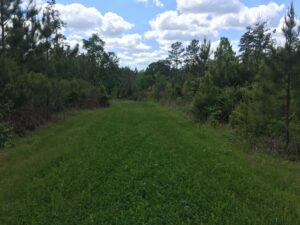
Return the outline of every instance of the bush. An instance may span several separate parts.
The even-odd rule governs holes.
[[[290,149],[291,153],[296,155],[299,156],[300,154],[300,122],[295,115],[292,117],[291,124],[291,144]]]
[[[6,143],[7,143],[12,139],[13,135],[13,128],[10,123],[6,122],[9,118],[10,111],[11,109],[11,105],[9,104],[0,104],[0,148],[4,147]]]
[[[12,139],[13,135],[13,129],[10,124],[4,122],[0,122],[0,148],[3,148],[7,142],[8,143]]]
[[[67,107],[70,108],[88,108],[101,107],[105,107],[109,106],[109,98],[106,91],[105,87],[101,85],[98,87],[92,85],[82,80],[77,80],[68,81],[68,82],[66,90],[67,90],[67,95],[65,99]]]
[[[23,133],[26,130],[32,130],[39,125],[49,119],[51,115],[50,98],[51,83],[45,75],[36,73],[29,73],[22,75],[18,76],[14,84],[15,89],[14,94],[14,107],[12,121],[16,131],[19,133]]]
[[[16,77],[6,88],[6,94],[13,103],[13,106],[10,113],[9,120],[13,126],[16,133],[21,134],[28,130],[32,130],[43,123],[50,119],[54,113],[57,113],[70,108],[85,108],[104,107],[109,106],[109,99],[105,89],[102,85],[98,87],[92,85],[88,82],[77,79],[70,80],[54,79],[50,79],[45,75],[38,73],[31,73],[21,74]]]
[[[100,87],[90,87],[84,91],[86,91],[86,99],[87,97],[86,106],[87,108],[92,107],[108,107],[109,105],[109,100],[105,87],[101,85]]]
[[[165,92],[167,84],[167,83],[166,79],[162,76],[160,76],[156,84],[154,85],[153,90],[153,95],[154,99],[158,101],[164,97],[165,97],[166,93]]]
[[[193,77],[185,81],[185,82],[183,86],[182,93],[185,99],[187,100],[191,100],[195,96],[199,89],[200,79],[198,78],[193,78]]]
[[[219,89],[213,84],[211,79],[209,75],[207,75],[201,79],[200,82],[199,88],[194,99],[192,103],[192,107],[191,111],[196,120],[205,121],[208,119],[211,114],[215,111],[219,111],[220,109],[218,105],[218,101]]]

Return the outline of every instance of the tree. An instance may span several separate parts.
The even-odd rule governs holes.
[[[296,23],[296,16],[295,14],[293,2],[292,2],[284,20],[284,25],[282,29],[283,32],[286,40],[285,47],[286,55],[287,59],[285,60],[287,64],[286,67],[286,71],[284,77],[285,77],[286,105],[285,113],[286,135],[286,148],[288,148],[290,143],[290,126],[291,106],[291,85],[292,77],[296,75],[293,72],[293,66],[291,63],[293,56],[294,56],[297,49],[297,45],[299,44],[299,40],[298,38],[300,29],[299,28]]]
[[[135,76],[136,76],[135,72],[130,69],[129,67],[125,67],[120,69],[120,78],[121,82],[117,92],[117,97],[122,99],[123,98],[129,98],[133,97],[134,91],[135,93],[136,87]]]
[[[44,11],[43,12],[41,23],[41,29],[40,27],[41,36],[46,54],[46,59],[48,63],[49,59],[49,51],[53,45],[57,47],[60,43],[61,40],[64,39],[63,35],[59,33],[60,29],[65,26],[64,22],[60,19],[60,15],[59,11],[55,9],[56,2],[55,0],[51,0],[46,3],[48,3]]]
[[[25,39],[25,61],[29,62],[36,53],[39,45],[39,40],[41,37],[40,31],[41,29],[41,24],[38,17],[40,12],[40,9],[38,9],[35,1],[34,0],[30,0],[26,6],[25,14],[27,27],[26,25],[26,31],[24,39]]]
[[[105,43],[97,34],[93,34],[88,40],[83,40],[83,43],[84,47],[87,51],[87,53],[91,60],[99,65],[100,65],[104,57],[104,47]]]
[[[194,75],[199,77],[204,75],[207,68],[207,66],[211,51],[211,44],[209,40],[208,42],[206,38],[201,44],[199,40],[192,40],[188,46],[187,45],[186,51],[184,55],[185,57],[186,69]]]
[[[170,62],[166,60],[159,60],[159,61],[151,63],[147,68],[146,70],[146,74],[154,74],[159,75],[166,76],[168,77],[170,73]]]
[[[0,20],[1,38],[1,48],[3,52],[6,48],[6,43],[7,29],[7,25],[9,21],[11,21],[12,18],[16,11],[19,9],[21,0],[0,0]]]
[[[233,50],[229,40],[227,39],[229,38],[222,37],[220,41],[220,43],[215,52],[214,55],[215,60],[210,64],[210,70],[213,77],[214,83],[220,87],[229,86],[236,86],[241,83],[238,73],[238,61]]]
[[[252,31],[252,33],[254,41],[254,47],[253,49],[256,62],[256,64],[259,64],[261,59],[269,54],[273,44],[272,35],[270,31],[270,28],[267,27],[267,22],[263,21],[265,22],[260,22],[256,23]]]
[[[105,43],[97,34],[93,34],[88,40],[83,40],[83,45],[87,52],[87,54],[90,64],[90,76],[89,78],[91,82],[95,85],[99,82],[99,74],[96,73],[100,72],[97,70],[102,67],[104,58],[105,58],[105,54],[104,47]]]
[[[182,63],[183,61],[183,54],[185,50],[183,46],[182,42],[176,42],[171,45],[171,50],[169,51],[169,55],[168,60],[170,60],[174,68],[177,70]]]
[[[156,82],[159,78],[160,77],[168,78],[169,80],[171,73],[171,68],[170,61],[166,60],[159,60],[159,61],[149,64],[144,73],[143,82],[143,86],[146,86],[146,88],[150,88],[152,89]]]
[[[12,56],[17,62],[22,63],[23,61],[26,49],[25,48],[25,41],[24,37],[27,32],[26,19],[20,7],[18,7],[15,12],[15,14],[12,18],[11,20],[11,24],[7,29],[6,44],[8,49],[9,47],[9,51],[8,55]]]
[[[102,74],[103,72],[103,78],[102,76],[103,83],[106,87],[108,94],[112,94],[113,89],[118,80],[119,68],[119,59],[115,53],[113,52],[105,52],[104,55],[101,71]]]
[[[199,61],[200,43],[199,40],[194,40],[196,39],[192,40],[190,44],[186,47],[186,51],[184,57],[185,55],[185,61],[187,70],[192,73],[195,74],[200,71],[197,70],[197,69]]]
[[[241,58],[242,64],[245,70],[246,76],[246,80],[249,82],[253,82],[255,75],[258,71],[261,60],[265,58],[269,54],[271,49],[273,45],[272,35],[268,27],[266,22],[258,22],[253,26],[248,26],[245,34],[241,37],[239,46],[240,48],[239,52],[241,53]]]
[[[211,43],[209,40],[208,42],[206,38],[203,39],[205,40],[201,43],[200,50],[200,54],[199,58],[201,66],[202,66],[202,70],[205,71],[207,66],[208,61],[211,53]]]
[[[219,45],[216,50],[214,54],[215,59],[220,60],[228,58],[232,58],[235,57],[235,54],[230,43],[229,39],[225,37],[221,37]]]

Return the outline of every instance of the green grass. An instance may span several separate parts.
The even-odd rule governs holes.
[[[95,225],[178,224],[207,225],[300,225],[300,165],[263,155],[247,153],[247,147],[231,139],[235,138],[229,131],[196,125],[186,119],[180,112],[151,103],[114,102],[111,108],[82,112],[63,121],[43,127],[23,138],[18,139],[15,147],[3,150],[0,156],[0,225]]]

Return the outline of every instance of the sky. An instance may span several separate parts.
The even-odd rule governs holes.
[[[101,38],[106,42],[106,50],[115,52],[120,59],[120,66],[128,66],[132,68],[144,69],[150,63],[167,57],[168,51],[172,42],[181,41],[186,45],[193,39],[203,40],[205,38],[211,40],[213,50],[218,44],[219,37],[229,37],[235,51],[238,51],[238,45],[240,37],[245,31],[245,27],[254,23],[258,20],[268,21],[269,26],[273,29],[277,29],[277,33],[274,36],[280,45],[283,41],[281,30],[283,19],[291,0],[275,0],[271,1],[267,0],[57,0],[57,7],[63,20],[67,25],[63,31],[68,40],[69,44],[73,46],[77,43],[82,43],[82,39],[86,39],[94,33],[98,33]],[[300,13],[300,0],[295,0],[294,2],[296,13]]]

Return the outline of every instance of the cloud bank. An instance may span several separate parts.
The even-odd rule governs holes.
[[[104,39],[107,44],[107,48],[111,51],[115,51],[120,58],[121,65],[128,65],[132,67],[145,68],[150,62],[165,58],[169,47],[172,42],[179,41],[186,43],[193,39],[202,39],[205,37],[212,40],[216,44],[223,31],[236,31],[243,32],[246,26],[253,24],[259,20],[268,21],[271,27],[278,27],[282,20],[282,16],[285,9],[285,5],[271,2],[253,7],[249,7],[240,0],[176,0],[176,8],[172,10],[167,10],[155,16],[149,22],[149,28],[142,33],[131,32],[136,25],[128,20],[113,12],[102,13],[97,9],[93,7],[87,7],[79,3],[65,4],[57,4],[57,8],[61,15],[62,20],[68,25],[64,31],[71,45],[78,43],[84,38],[88,38],[93,33],[97,33]],[[165,6],[161,0],[134,0],[136,1],[162,8]],[[157,43],[158,47],[154,47],[153,43]],[[237,43],[237,39],[232,41]]]

